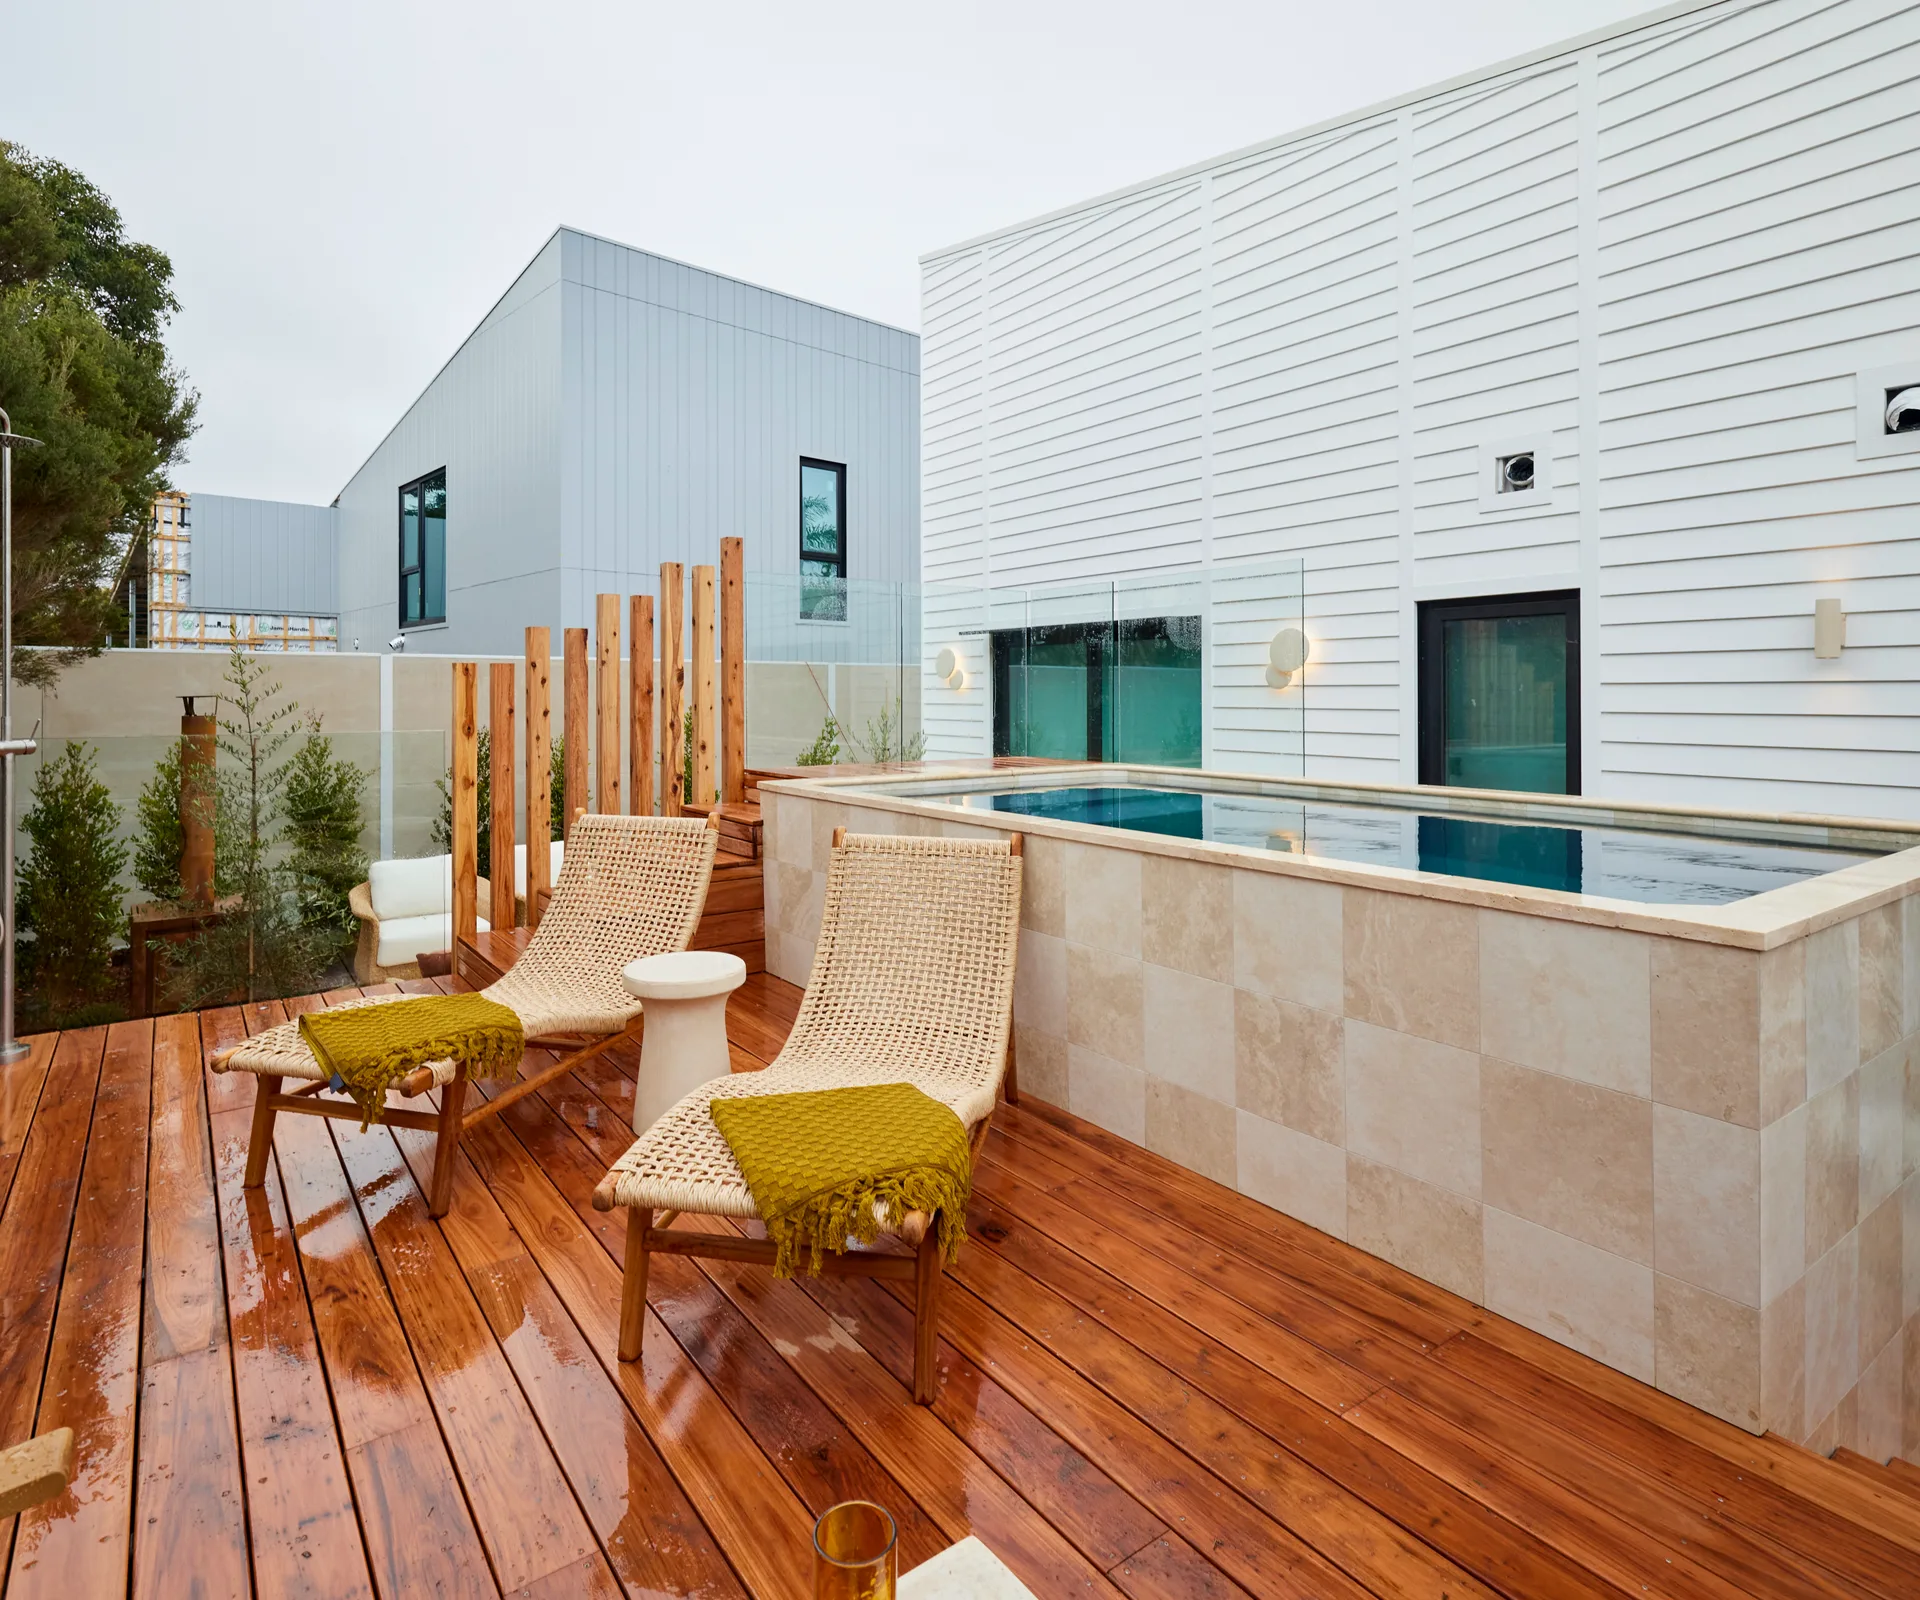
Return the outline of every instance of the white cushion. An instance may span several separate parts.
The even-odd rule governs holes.
[[[524,899],[527,889],[527,847],[524,843],[515,846],[516,894]],[[551,841],[549,854],[550,864],[548,882],[549,888],[558,882],[564,858],[564,841]]]
[[[376,962],[384,968],[414,962],[422,954],[451,950],[452,941],[452,918],[450,912],[436,912],[422,915],[379,920]],[[478,930],[489,930],[488,920],[480,917],[477,921]]]
[[[389,920],[450,913],[452,901],[451,856],[394,859],[374,862],[369,869],[369,892],[375,916],[384,926]]]

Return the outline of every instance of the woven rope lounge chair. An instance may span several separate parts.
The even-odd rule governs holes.
[[[512,968],[483,994],[517,1013],[528,1047],[561,1050],[561,1059],[466,1111],[466,1067],[451,1060],[427,1064],[395,1083],[391,1093],[413,1097],[436,1085],[443,1089],[438,1113],[389,1108],[384,1121],[438,1133],[429,1199],[429,1214],[442,1217],[450,1204],[459,1137],[464,1131],[582,1064],[625,1037],[640,1018],[641,1004],[621,983],[622,970],[637,958],[688,948],[704,906],[719,836],[709,820],[587,813],[576,818],[560,878],[540,926]],[[327,1096],[328,1076],[302,1039],[296,1022],[276,1026],[213,1058],[214,1071],[247,1071],[259,1077],[244,1182],[249,1189],[263,1184],[276,1116],[284,1111],[361,1121],[361,1111],[348,1099]],[[351,1006],[387,1003],[402,995],[346,1002]],[[288,1079],[302,1086],[283,1093]]]
[[[967,1127],[976,1160],[1000,1091],[1017,1102],[1010,1027],[1021,896],[1020,837],[1007,841],[849,835],[836,829],[812,974],[787,1043],[767,1069],[712,1080],[676,1103],[616,1162],[593,1196],[598,1210],[629,1209],[619,1342],[621,1360],[640,1359],[649,1255],[655,1252],[772,1264],[775,1249],[768,1240],[669,1227],[679,1212],[749,1220],[760,1215],[729,1147],[713,1123],[709,1107],[718,1098],[908,1082],[950,1107]],[[925,1405],[934,1399],[938,1293],[943,1263],[932,1218],[914,1212],[897,1232],[916,1252],[914,1256],[859,1250],[823,1257],[826,1272],[912,1280],[916,1299],[915,1399]]]

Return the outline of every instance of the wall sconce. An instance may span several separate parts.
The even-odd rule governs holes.
[[[958,651],[951,647],[944,647],[938,654],[935,665],[935,674],[950,690],[959,691],[965,688],[964,662]]]
[[[1839,598],[1818,598],[1815,603],[1815,655],[1817,659],[1838,659],[1846,644],[1846,616]]]
[[[1281,629],[1270,642],[1266,678],[1268,686],[1275,689],[1284,689],[1290,685],[1294,676],[1303,668],[1310,655],[1309,641],[1302,630],[1290,627]]]

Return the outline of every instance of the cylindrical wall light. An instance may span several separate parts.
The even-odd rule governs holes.
[[[1815,605],[1815,655],[1817,659],[1837,659],[1841,655],[1846,643],[1846,616],[1840,598],[1817,598]]]

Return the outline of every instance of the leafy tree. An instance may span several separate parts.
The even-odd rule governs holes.
[[[920,760],[925,748],[924,730],[908,736],[905,730],[904,709],[891,700],[883,700],[878,716],[868,721],[865,729],[867,750],[866,759],[879,764],[899,763]]]
[[[219,816],[230,834],[232,891],[239,901],[233,913],[183,945],[177,985],[190,1007],[232,997],[250,1001],[304,992],[313,987],[332,952],[331,937],[317,934],[302,921],[296,876],[283,851],[289,785],[296,765],[285,749],[299,733],[297,702],[279,702],[280,686],[267,680],[268,665],[236,647],[229,656],[222,705],[229,713],[218,720],[218,747],[225,797]]]
[[[336,952],[355,942],[358,926],[347,899],[352,887],[365,879],[369,862],[361,844],[362,800],[368,774],[360,765],[335,757],[332,740],[321,732],[319,717],[310,719],[306,738],[298,745],[288,765],[284,797],[284,841],[288,849],[287,862],[302,926]]]
[[[92,747],[73,741],[55,759],[43,762],[34,781],[33,804],[19,824],[33,845],[20,869],[16,918],[19,933],[32,935],[17,943],[23,1011],[49,1027],[101,1020],[118,1010],[110,1005],[113,982],[111,951],[122,922],[121,878],[128,852],[118,838],[119,810],[97,773]]]
[[[153,496],[168,485],[168,470],[182,459],[198,402],[166,353],[161,334],[176,307],[169,258],[154,247],[127,239],[112,202],[75,170],[0,140],[0,398],[18,431],[40,438],[47,448],[15,453],[13,609],[17,643],[57,647],[16,658],[15,672],[23,682],[46,682],[79,654],[96,652],[123,620],[112,596],[119,565],[146,528]]]

